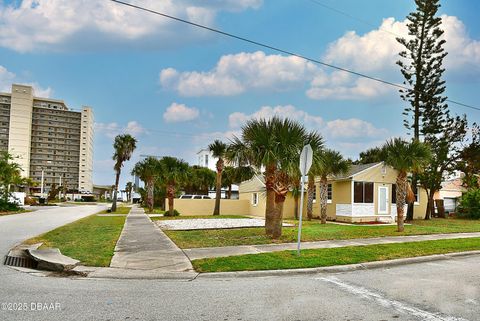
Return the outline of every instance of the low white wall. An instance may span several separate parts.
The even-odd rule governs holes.
[[[9,202],[18,204],[19,205],[25,205],[25,201],[26,193],[22,192],[13,192],[9,198]]]

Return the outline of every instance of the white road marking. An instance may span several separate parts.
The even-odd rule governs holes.
[[[387,308],[392,308],[399,312],[414,316],[426,321],[468,321],[467,319],[450,316],[439,313],[434,313],[411,306],[396,300],[391,300],[382,296],[380,293],[373,292],[373,291],[363,287],[353,285],[342,281],[335,277],[323,277],[315,279],[336,285],[341,288],[341,289],[361,297],[368,300],[373,301]]]

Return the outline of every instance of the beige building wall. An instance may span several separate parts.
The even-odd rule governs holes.
[[[22,169],[22,176],[26,177],[30,177],[30,161],[31,139],[32,118],[33,108],[33,100],[34,96],[33,87],[14,84],[12,86],[9,129],[8,146],[8,150],[11,155],[16,158],[15,161],[19,164]]]
[[[427,193],[425,189],[419,187],[419,202],[414,204],[414,219],[423,219],[425,216],[425,214],[428,202],[428,197]]]
[[[79,190],[93,192],[93,149],[94,127],[94,121],[93,112],[90,107],[83,107],[81,114],[81,122],[80,145],[79,175]]]
[[[343,181],[330,181],[327,183],[332,184],[332,201],[327,203],[327,219],[336,219],[336,204],[350,204],[352,200],[351,180],[345,180]],[[319,181],[316,183],[318,192],[320,188]],[[320,215],[320,206],[318,206],[318,215]],[[319,200],[319,194],[317,197]]]
[[[180,214],[184,216],[207,215],[212,215],[215,205],[215,199],[174,199],[174,207]],[[238,200],[222,199],[220,206],[220,215],[250,215],[250,205],[248,201],[244,200]],[[168,198],[165,202],[168,204]]]

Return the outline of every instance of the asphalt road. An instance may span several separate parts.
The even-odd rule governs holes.
[[[368,270],[333,274],[320,274],[300,276],[229,279],[212,279],[198,278],[193,281],[79,279],[40,277],[24,274],[6,267],[0,266],[0,303],[21,303],[28,311],[0,311],[0,320],[184,320],[351,320],[447,320],[480,320],[480,280],[479,275],[480,255],[443,261],[408,265],[385,269]],[[32,216],[32,224],[26,224],[24,219],[0,218],[0,246],[2,251],[23,238],[29,237],[78,217],[85,216],[86,209],[77,208],[79,213],[68,210],[67,217],[59,211],[44,213],[49,222],[42,222],[43,217]]]

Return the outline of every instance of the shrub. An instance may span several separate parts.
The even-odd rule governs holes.
[[[174,216],[180,216],[180,213],[175,209],[174,208],[173,215]],[[169,211],[167,209],[164,214],[164,216],[171,216]]]
[[[475,219],[480,219],[480,189],[478,188],[476,189],[472,189],[463,194],[460,200],[458,215],[459,217]]]
[[[29,196],[25,197],[25,202],[24,200],[25,205],[37,205],[38,203],[37,199],[36,198],[28,197]]]
[[[0,212],[4,212],[17,211],[21,210],[21,209],[18,205],[14,203],[6,202],[3,200],[1,200],[0,203]]]

